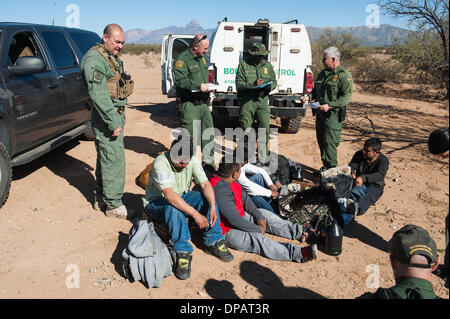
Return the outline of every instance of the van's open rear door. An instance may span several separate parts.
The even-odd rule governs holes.
[[[176,35],[173,34],[169,35],[164,35],[163,37],[161,49],[161,71],[162,89],[162,93],[170,97],[176,97],[176,89],[173,74],[173,62],[177,55],[183,51],[188,48],[192,40],[195,35]]]

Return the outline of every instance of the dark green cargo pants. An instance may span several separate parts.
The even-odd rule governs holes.
[[[199,142],[195,140],[194,135],[194,124],[199,126],[196,127],[196,133],[198,137],[199,130],[201,133],[201,146],[202,152],[203,164],[207,164],[214,165],[214,134],[206,134],[206,136],[203,136],[205,130],[209,128],[213,129],[214,128],[212,116],[211,112],[206,104],[195,105],[191,102],[184,102],[181,106],[181,126],[186,129],[194,140],[195,146]]]
[[[97,153],[97,158],[95,174],[96,178],[95,196],[103,196],[104,201],[108,209],[116,208],[124,204],[122,200],[125,182],[125,157],[123,137],[124,132],[123,128],[119,137],[112,137],[113,132],[111,132],[104,122],[98,119],[93,116],[92,121],[93,130],[95,135],[95,145]],[[122,115],[123,121],[125,121],[124,113]]]
[[[320,150],[321,157],[323,165],[329,168],[335,167],[338,165],[337,154],[337,148],[340,144],[342,123],[336,120],[330,126],[327,121],[316,115],[316,136],[317,140]]]
[[[260,141],[258,138],[258,143],[259,154],[267,156],[268,154],[268,147],[270,128],[270,110],[268,104],[268,97],[254,101],[256,100],[249,100],[243,103],[240,108],[240,114],[239,118],[240,126],[244,131],[252,127],[253,122],[256,116],[258,128],[262,128],[265,129],[265,141]]]

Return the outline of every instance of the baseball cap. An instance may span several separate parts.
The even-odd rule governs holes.
[[[264,56],[268,55],[270,51],[266,50],[266,46],[265,45],[261,43],[256,42],[254,43],[253,43],[252,47],[248,52],[252,55],[260,55]]]
[[[411,267],[424,268],[431,268],[435,266],[437,262],[437,254],[436,243],[425,229],[415,225],[410,224],[405,226],[396,232],[394,234],[392,238],[389,242],[389,250],[390,254],[403,264],[407,264]],[[428,265],[420,264],[411,264],[410,260],[413,255],[422,255],[428,258],[429,263]]]

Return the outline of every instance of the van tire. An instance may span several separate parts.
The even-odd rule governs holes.
[[[303,117],[299,116],[295,118],[281,119],[281,132],[284,133],[291,134],[295,134],[299,131],[300,125],[301,127],[302,118]]]
[[[2,207],[8,198],[12,179],[12,168],[10,156],[4,145],[0,141],[0,208]]]

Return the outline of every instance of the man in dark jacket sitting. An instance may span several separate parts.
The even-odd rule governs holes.
[[[363,149],[356,152],[353,157],[349,165],[351,169],[351,176],[355,182],[350,197],[347,201],[347,213],[343,213],[344,224],[348,223],[357,215],[362,215],[367,212],[368,208],[377,202],[380,197],[382,196],[385,184],[384,180],[389,167],[389,161],[387,157],[381,153],[381,140],[378,138],[370,138],[365,143]]]

